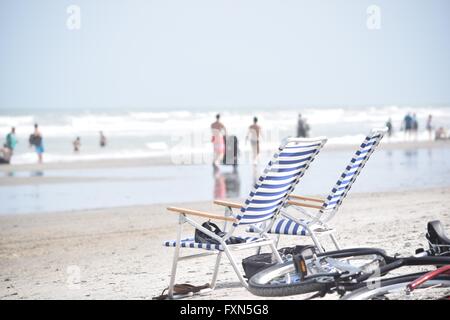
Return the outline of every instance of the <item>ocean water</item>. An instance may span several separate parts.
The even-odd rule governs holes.
[[[55,170],[37,171],[20,171],[0,172],[0,180],[6,176],[17,177],[27,177],[31,176],[68,178],[62,183],[45,183],[25,185],[5,186],[0,185],[0,214],[14,214],[65,211],[151,204],[160,203],[174,204],[182,202],[209,201],[222,198],[245,198],[251,189],[255,179],[260,173],[268,159],[266,157],[257,168],[247,164],[241,165],[235,170],[230,166],[222,166],[219,171],[213,172],[211,165],[157,166],[120,168]],[[450,148],[423,148],[407,150],[392,150],[380,149],[375,152],[352,187],[351,194],[361,192],[391,192],[425,188],[450,187]],[[353,154],[353,150],[321,151],[295,190],[296,193],[310,195],[326,195],[332,188]],[[91,178],[86,181],[81,178]]]
[[[187,110],[172,109],[145,111],[141,110],[121,111],[104,109],[95,111],[83,110],[0,110],[0,140],[3,141],[11,126],[15,126],[19,142],[12,163],[36,163],[36,156],[28,144],[28,137],[33,132],[33,123],[39,123],[44,139],[45,153],[44,162],[64,162],[103,159],[141,158],[167,156],[179,152],[195,154],[209,154],[211,150],[209,125],[214,121],[216,113],[220,112],[228,133],[237,136],[240,142],[240,149],[246,151],[250,146],[244,143],[248,127],[251,123],[253,116],[257,116],[263,132],[262,150],[272,150],[277,147],[282,138],[296,134],[296,124],[299,111],[311,126],[310,136],[326,135],[329,139],[328,144],[358,144],[371,128],[384,126],[388,118],[392,119],[394,126],[394,136],[388,142],[404,141],[404,133],[399,131],[402,120],[407,112],[416,113],[419,121],[418,141],[429,139],[424,127],[429,114],[433,115],[434,126],[450,127],[450,107],[408,107],[387,106],[383,107],[291,108],[277,108],[265,109],[247,108],[223,110],[210,110],[191,108]],[[78,155],[73,152],[72,142],[78,135],[81,139],[81,151]],[[104,132],[108,140],[107,148],[99,148],[99,130]]]

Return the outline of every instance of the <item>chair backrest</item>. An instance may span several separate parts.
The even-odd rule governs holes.
[[[253,224],[262,222],[271,219],[277,215],[286,202],[290,193],[293,191],[296,185],[327,140],[324,136],[310,139],[300,138],[287,138],[281,145],[255,184],[244,205],[237,215],[237,222],[232,225],[235,227],[240,224]]]
[[[324,202],[320,211],[322,221],[326,221],[332,218],[342,203],[343,199],[344,199],[367,162],[379,144],[387,130],[387,128],[380,129],[373,129],[369,135],[367,136],[354,155],[337,182]]]

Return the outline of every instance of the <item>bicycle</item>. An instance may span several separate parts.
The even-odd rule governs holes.
[[[332,293],[338,293],[342,299],[367,299],[388,298],[387,294],[395,289],[404,295],[410,297],[412,292],[416,293],[425,289],[433,288],[437,285],[446,290],[450,288],[450,274],[448,270],[434,275],[432,279],[425,277],[428,272],[419,272],[388,278],[383,277],[392,271],[407,266],[429,266],[440,267],[450,265],[450,240],[446,235],[439,221],[428,222],[428,230],[427,237],[429,244],[429,250],[417,249],[415,255],[408,257],[388,256],[384,250],[375,248],[353,248],[316,254],[314,246],[302,247],[299,253],[294,255],[286,262],[272,266],[254,275],[249,281],[249,291],[258,296],[284,296],[316,292],[310,299]],[[421,277],[427,280],[413,287],[408,287],[411,283]]]

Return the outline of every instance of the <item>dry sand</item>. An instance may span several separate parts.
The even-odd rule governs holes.
[[[0,299],[148,299],[161,293],[168,283],[173,253],[173,248],[162,247],[163,240],[175,238],[176,232],[177,215],[166,211],[164,205],[146,206],[45,214],[7,215],[0,217]],[[384,248],[390,253],[412,254],[416,248],[426,246],[425,233],[426,221],[439,218],[450,230],[450,188],[432,189],[390,193],[350,194],[333,223],[339,232],[338,237],[343,247],[368,246]],[[201,299],[258,299],[240,286],[234,273],[225,258],[222,264],[217,289],[207,295],[194,297]],[[189,282],[195,284],[203,284],[210,281],[214,257],[210,256],[180,263],[177,283]],[[221,208],[208,203],[189,203],[187,207],[221,213]],[[309,238],[283,237],[280,245],[285,246],[308,242]],[[238,252],[238,260],[254,253],[254,249]],[[184,235],[192,235],[194,230],[186,227]],[[76,283],[77,267],[80,271],[80,282]],[[302,296],[292,296],[288,299],[298,299]]]

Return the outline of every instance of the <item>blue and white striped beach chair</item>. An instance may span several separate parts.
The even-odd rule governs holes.
[[[374,129],[364,140],[341,175],[329,194],[325,199],[301,196],[291,194],[283,209],[279,217],[272,225],[268,233],[278,235],[277,244],[281,235],[310,236],[320,252],[324,252],[324,248],[318,239],[318,235],[329,235],[335,247],[339,250],[341,248],[333,234],[335,230],[327,225],[327,222],[334,217],[353,184],[369,159],[379,144],[388,128],[382,129]],[[246,230],[249,232],[257,232],[261,229],[261,225],[253,225]],[[301,213],[301,217],[294,216],[288,212],[288,208],[293,208]],[[317,210],[315,213],[311,209]]]
[[[274,240],[267,235],[267,231],[270,227],[270,221],[273,222],[288,199],[289,194],[293,191],[296,185],[325,143],[327,138],[321,137],[313,139],[288,138],[284,141],[255,184],[244,204],[240,204],[217,200],[213,203],[226,207],[224,216],[202,211],[171,207],[166,209],[179,214],[179,226],[176,240],[165,241],[164,245],[168,247],[175,247],[171,277],[169,287],[168,296],[172,299],[178,261],[210,254],[217,254],[217,256],[210,288],[214,289],[218,273],[222,252],[226,255],[243,286],[247,287],[247,283],[230,251],[251,248],[258,248],[264,246],[269,246],[277,260],[281,263],[281,258],[276,249]],[[255,237],[244,237],[244,242],[236,244],[227,244],[226,241],[231,237],[238,226],[265,222],[269,222],[267,229],[260,230]],[[221,237],[206,229],[187,216],[194,216],[224,221],[225,236]],[[209,243],[201,243],[195,242],[194,237],[182,238],[182,227],[185,222],[216,240],[219,244]],[[185,248],[208,250],[202,254],[180,257],[180,247]],[[231,228],[227,231],[227,222],[231,224]],[[232,209],[238,209],[235,213]]]

